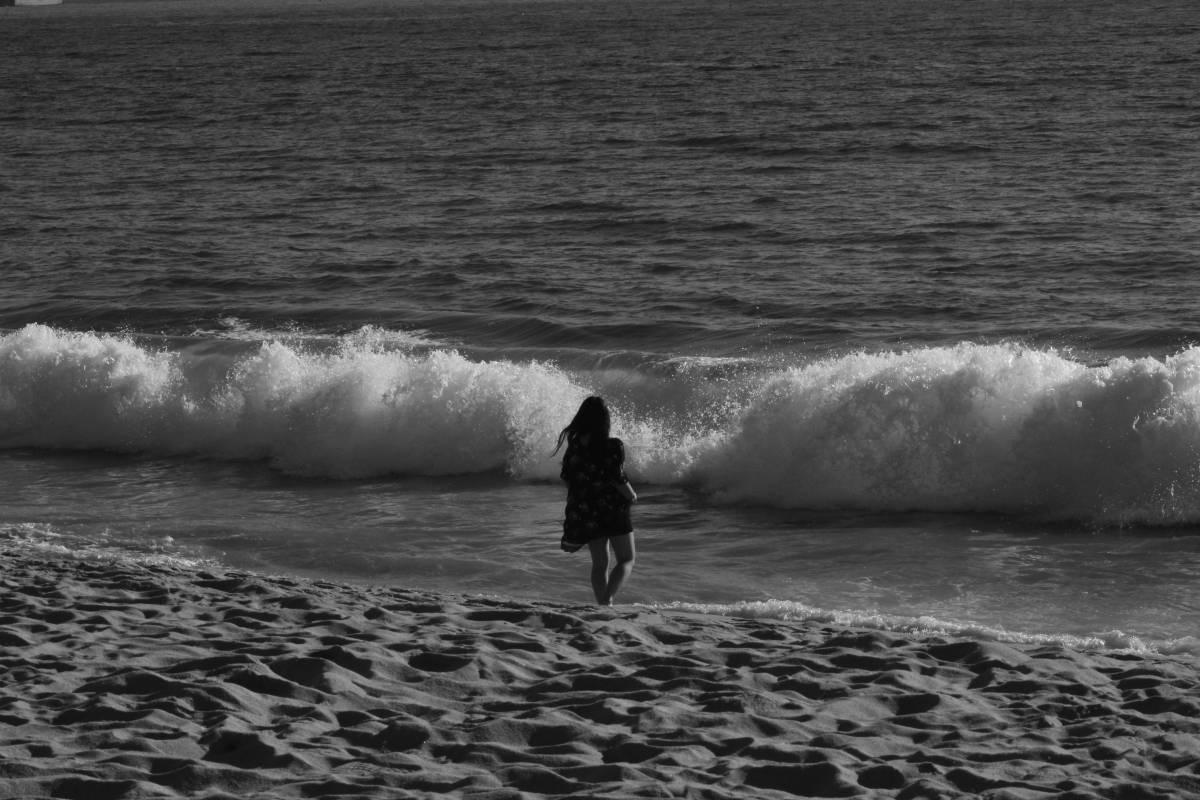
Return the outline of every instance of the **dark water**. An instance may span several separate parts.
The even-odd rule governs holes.
[[[440,588],[582,599],[581,565],[552,550],[562,504],[551,440],[586,393],[609,396],[642,493],[643,575],[630,600],[705,602],[739,613],[845,615],[875,624],[1154,641],[1185,648],[1200,624],[1200,368],[1197,259],[1200,12],[1189,2],[662,2],[204,2],[197,0],[0,9],[0,37],[9,78],[0,87],[0,330],[0,471],[5,475],[2,520],[12,542],[94,557],[207,557],[237,566]]]
[[[5,168],[7,272],[19,274],[0,309],[0,322],[184,332],[229,315],[269,330],[290,322],[323,332],[366,325],[426,329],[470,343],[724,353],[775,347],[834,348],[1014,337],[1040,345],[1166,351],[1194,341],[1200,326],[1192,300],[1200,205],[1190,165],[1200,160],[1200,108],[1194,90],[1200,19],[1192,3],[1022,2],[751,2],[137,3],[6,10]]]

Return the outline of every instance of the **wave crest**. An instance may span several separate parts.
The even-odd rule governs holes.
[[[1113,522],[1175,522],[1194,518],[1200,510],[1200,426],[1197,413],[1200,396],[1200,351],[1190,350],[1165,360],[1120,358],[1101,366],[1086,366],[1056,353],[1006,345],[963,345],[893,354],[860,354],[784,371],[768,380],[742,417],[738,428],[711,450],[695,468],[706,484],[727,499],[791,507],[1038,513],[1058,517]]]
[[[586,394],[601,391],[614,401],[614,432],[627,441],[630,473],[639,481],[700,487],[720,501],[794,508],[1002,512],[1111,524],[1182,524],[1200,519],[1200,350],[1191,349],[1164,359],[1119,359],[1089,366],[1056,352],[1006,345],[974,345],[840,356],[790,368],[740,362],[735,369],[679,369],[677,362],[572,372],[548,362],[481,361],[405,336],[368,328],[332,341],[296,337],[252,343],[203,340],[154,349],[129,337],[72,332],[32,324],[0,338],[0,441],[4,446],[107,450],[267,461],[290,473],[341,478],[390,474],[439,475],[506,470],[519,479],[554,480],[553,440]]]
[[[0,339],[0,438],[6,446],[106,450],[243,459],[266,459],[288,472],[344,478],[396,473],[428,475],[468,473],[507,469],[520,476],[549,474],[548,453],[564,416],[586,393],[555,367],[538,363],[472,362],[453,351],[405,352],[379,347],[377,337],[355,334],[342,340],[334,352],[308,352],[299,345],[268,341],[249,354],[151,350],[126,337],[69,332],[34,324]]]

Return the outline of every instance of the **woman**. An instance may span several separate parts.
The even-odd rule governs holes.
[[[597,603],[608,607],[634,566],[635,552],[630,508],[637,496],[623,472],[624,448],[620,439],[610,438],[610,414],[601,397],[592,396],[585,399],[569,425],[560,432],[554,454],[567,444],[560,477],[569,484],[561,546],[566,552],[574,552],[586,544],[589,548],[592,560],[591,581]],[[617,563],[610,572],[608,568],[610,543]]]

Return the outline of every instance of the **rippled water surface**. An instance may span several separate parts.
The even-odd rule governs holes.
[[[1196,526],[1200,514],[1200,319],[1195,309],[1200,203],[1191,166],[1198,162],[1200,13],[1189,3],[754,0],[444,2],[156,1],[0,9],[8,79],[0,89],[0,268],[0,463],[4,535],[20,545],[98,557],[187,557],[249,568],[461,590],[583,599],[582,565],[553,548],[562,505],[551,441],[586,393],[608,396],[641,493],[642,564],[630,600],[718,604],[725,612],[830,616],[927,627],[1186,643],[1200,625]]]

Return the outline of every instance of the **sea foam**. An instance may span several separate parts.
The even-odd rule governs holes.
[[[720,501],[795,508],[1002,512],[1112,524],[1180,524],[1200,520],[1200,350],[1190,349],[1164,359],[1117,359],[1101,365],[1087,365],[1058,352],[1008,345],[964,345],[826,358],[786,369],[764,362],[759,368],[642,370],[621,380],[621,393],[613,399],[614,433],[626,440],[630,475],[639,482],[691,486]],[[223,347],[207,341],[189,346],[154,347],[134,338],[30,326],[0,337],[0,443],[7,447],[104,450],[266,461],[290,473],[337,478],[401,475],[439,475],[505,471],[519,480],[555,480],[554,439],[587,393],[607,390],[613,377],[541,361],[480,360],[370,328],[315,346],[296,337]]]
[[[1037,645],[1055,645],[1075,650],[1114,651],[1135,653],[1186,654],[1200,654],[1200,639],[1190,636],[1159,640],[1150,640],[1114,630],[1089,634],[1062,634],[1032,633],[969,621],[942,619],[929,616],[916,617],[867,611],[841,610],[820,608],[792,601],[776,600],[761,600],[719,604],[681,602],[662,604],[656,607],[695,613],[744,618],[795,621],[812,621],[844,627],[868,628],[927,637],[942,636]]]
[[[553,439],[566,414],[586,393],[552,365],[473,362],[453,351],[440,350],[419,354],[380,347],[372,337],[348,336],[333,352],[310,352],[297,345],[270,341],[243,355],[149,349],[126,337],[61,331],[36,324],[0,338],[0,442],[9,447],[105,450],[267,461],[290,473],[344,478],[388,474],[436,475],[504,470],[523,476],[550,474]]]
[[[1200,350],[1189,350],[1164,360],[1119,358],[1101,366],[1087,366],[1056,353],[1014,346],[963,345],[898,353],[851,355],[785,371],[768,378],[735,427],[696,463],[694,473],[726,499],[793,507],[1037,513],[1058,517],[1101,521],[1171,523],[1194,519],[1200,511],[1200,387]]]

